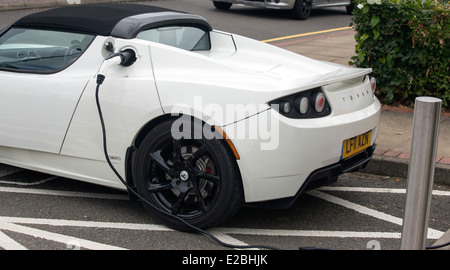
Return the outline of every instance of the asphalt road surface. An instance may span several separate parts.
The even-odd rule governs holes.
[[[206,0],[164,0],[147,2],[153,5],[194,13],[202,16],[208,20],[214,29],[238,34],[261,40],[271,39],[277,37],[318,31],[331,28],[348,27],[351,22],[351,16],[346,14],[345,7],[314,9],[310,18],[304,21],[293,20],[289,11],[283,10],[274,10],[264,9],[240,5],[234,5],[228,10],[217,10],[213,5],[212,1]]]
[[[311,17],[304,21],[293,20],[290,15],[289,11],[269,10],[245,6],[235,5],[228,11],[223,11],[215,9],[211,1],[207,0],[155,0],[151,1],[136,2],[138,3],[149,4],[192,13],[200,15],[206,18],[211,24],[214,29],[238,34],[261,40],[269,39],[278,37],[317,31],[331,28],[348,27],[351,21],[351,16],[347,15],[344,7],[317,9],[313,10]],[[27,14],[39,11],[37,10],[17,10],[13,11],[2,12],[0,18],[0,28],[6,27],[7,25]]]
[[[125,193],[110,189],[0,164],[0,249],[78,249],[187,250],[214,250],[229,249],[200,234],[186,233],[171,230],[163,226],[144,209],[141,203],[129,201]],[[293,207],[285,210],[272,210],[249,207],[245,207],[231,220],[220,227],[209,229],[215,236],[228,243],[238,245],[265,245],[282,249],[297,250],[301,247],[310,247],[345,250],[383,249],[388,250],[399,249],[405,196],[405,180],[354,173],[341,176],[337,184],[307,193],[298,200]],[[429,228],[428,244],[432,245],[449,227],[449,204],[450,188],[436,185],[432,200]]]

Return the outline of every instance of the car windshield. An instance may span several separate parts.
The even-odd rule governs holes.
[[[0,37],[0,69],[5,69],[17,71],[34,72],[55,72],[64,69],[78,59],[96,36],[83,34],[59,31],[33,29],[15,28],[11,28]]]
[[[160,43],[190,51],[209,50],[210,48],[209,34],[203,30],[195,27],[187,26],[168,26],[158,28],[146,30],[141,32],[137,35],[137,38],[149,41]]]

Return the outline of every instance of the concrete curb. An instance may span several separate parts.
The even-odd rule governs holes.
[[[38,1],[22,0],[7,0],[3,1],[0,1],[0,12],[2,11],[17,10],[24,9],[47,8],[64,6],[78,4],[116,3],[123,2],[142,2],[142,0],[42,0]],[[153,1],[149,0],[147,1]]]
[[[407,178],[408,174],[409,163],[409,159],[401,159],[399,158],[375,154],[372,158],[372,160],[368,163],[367,167],[362,170],[362,172],[372,174],[385,176]],[[434,183],[440,183],[438,184],[450,185],[450,165],[435,163]]]

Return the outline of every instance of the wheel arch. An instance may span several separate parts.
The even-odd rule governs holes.
[[[160,124],[171,119],[175,119],[181,117],[182,115],[175,116],[171,114],[163,114],[147,122],[139,131],[136,135],[131,145],[127,148],[125,162],[125,168],[126,182],[131,188],[135,189],[135,186],[133,174],[133,162],[134,154],[141,144],[145,137],[149,132]],[[235,154],[231,140],[223,134],[222,135],[227,142],[223,144],[226,150],[229,155],[235,157],[236,166],[238,170],[240,177],[239,181],[243,191],[244,186],[242,182],[242,176],[238,165],[236,161],[238,159]],[[132,193],[128,193],[131,199],[135,199]],[[207,124],[204,120],[200,119],[202,124]],[[199,119],[194,116],[191,116],[193,119]]]

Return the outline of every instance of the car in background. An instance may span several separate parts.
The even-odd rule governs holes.
[[[331,7],[345,6],[348,14],[352,13],[354,6],[353,0],[211,0],[217,9],[226,10],[230,8],[234,4],[240,4],[257,7],[275,9],[279,9],[292,10],[292,14],[294,19],[305,20],[310,16],[312,8]]]

